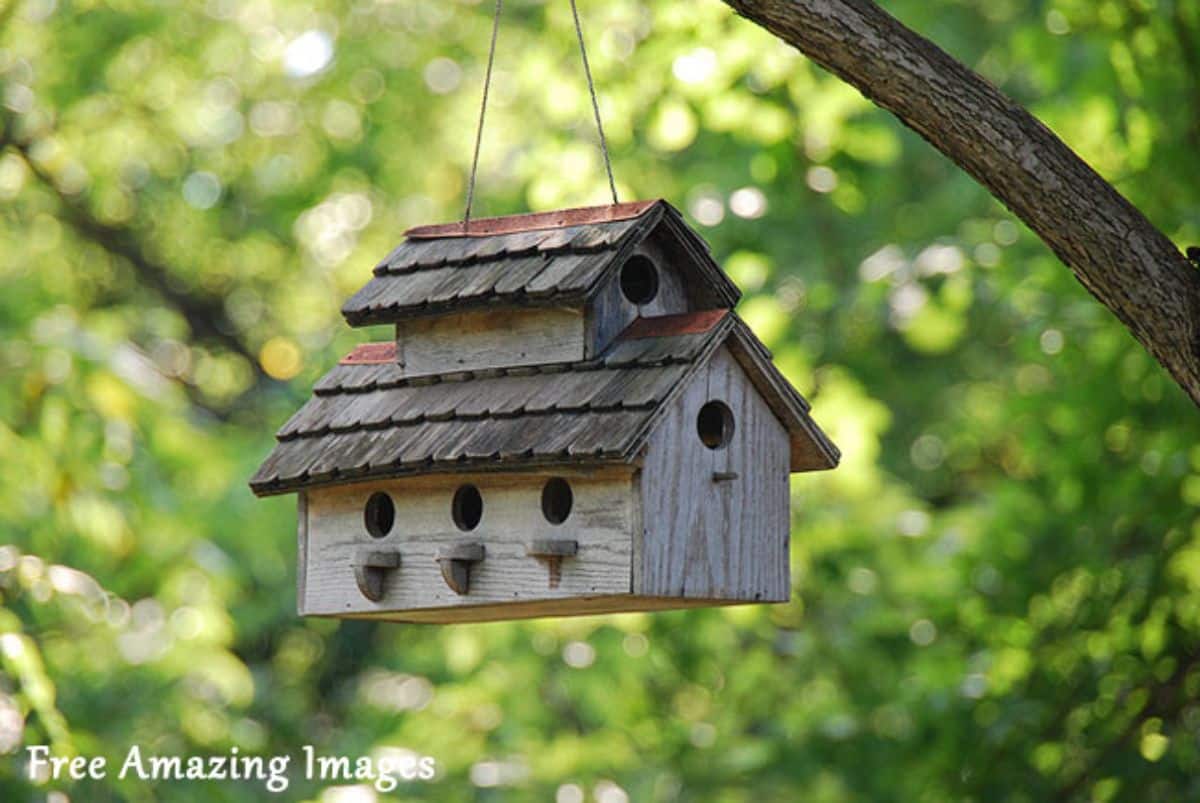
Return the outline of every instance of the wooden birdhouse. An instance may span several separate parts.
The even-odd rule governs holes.
[[[840,453],[809,416],[809,406],[772,364],[769,352],[732,310],[741,294],[711,258],[706,245],[668,202],[654,201],[413,229],[342,311],[351,326],[394,324],[395,340],[359,346],[316,385],[314,397],[278,432],[278,445],[250,482],[257,495],[299,494],[299,609],[302,614],[425,622],[460,622],[789,600],[789,473],[834,468]]]

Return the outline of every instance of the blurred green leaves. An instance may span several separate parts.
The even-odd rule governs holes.
[[[294,512],[288,500],[254,501],[244,485],[276,428],[330,364],[367,336],[342,325],[337,308],[409,227],[460,215],[491,20],[478,2],[146,3],[135,0],[28,0],[4,5],[0,33],[0,544],[0,752],[0,797],[87,800],[256,800],[253,786],[32,785],[22,776],[21,744],[115,755],[135,741],[165,752],[297,752],[302,743],[349,755],[412,749],[438,758],[437,782],[403,787],[396,799],[601,801],[1180,800],[1200,797],[1200,470],[1194,409],[1120,326],[979,187],[863,98],[719,4],[581,2],[622,198],[666,197],[682,207],[747,294],[740,309],[846,454],[838,472],[793,478],[793,602],[784,606],[445,628],[298,620],[294,613]],[[896,2],[888,8],[1029,105],[1182,245],[1200,241],[1199,11],[1188,2]],[[507,3],[480,175],[479,215],[604,202],[606,190],[567,3]],[[375,793],[306,785],[293,799],[370,801]]]

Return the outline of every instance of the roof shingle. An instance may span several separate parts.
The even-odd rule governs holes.
[[[316,385],[314,397],[284,425],[277,435],[279,444],[250,483],[256,494],[276,494],[330,481],[438,470],[469,463],[564,463],[583,458],[622,460],[637,446],[660,408],[717,346],[732,324],[732,317],[694,333],[660,338],[621,339],[600,359],[577,363],[459,373],[413,379],[405,378],[399,364],[345,359]],[[361,346],[354,354],[376,357],[386,349],[386,344],[373,344],[369,350]]]
[[[518,468],[580,461],[628,461],[634,458],[664,407],[721,345],[726,343],[790,434],[793,470],[810,470],[835,466],[840,454],[808,416],[808,405],[771,364],[769,353],[732,311],[721,310],[636,320],[600,358],[583,362],[520,367],[409,378],[394,360],[394,343],[361,345],[316,384],[313,397],[278,433],[278,445],[250,482],[257,495],[278,494],[326,483],[491,465]]]

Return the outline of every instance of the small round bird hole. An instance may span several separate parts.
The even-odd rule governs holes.
[[[697,419],[697,429],[699,437],[705,446],[710,449],[717,449],[725,447],[731,440],[734,430],[734,420],[732,412],[727,405],[719,401],[710,401],[700,409]]]
[[[386,537],[393,528],[395,520],[395,509],[393,501],[387,493],[378,492],[371,495],[364,508],[364,521],[366,529],[371,536],[378,539]]]
[[[455,493],[452,503],[452,516],[455,524],[461,531],[470,531],[475,529],[481,521],[483,510],[483,502],[481,494],[477,487],[471,484],[466,484],[459,487]]]
[[[570,515],[573,505],[573,494],[570,484],[563,478],[555,477],[547,481],[543,489],[541,499],[541,506],[543,514],[547,521],[555,525],[562,524]]]
[[[643,255],[633,255],[624,265],[621,270],[620,279],[621,290],[626,299],[632,303],[639,306],[650,303],[657,295],[659,288],[659,278],[657,269],[652,260]]]

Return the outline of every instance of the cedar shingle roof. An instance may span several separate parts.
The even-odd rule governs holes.
[[[621,214],[611,214],[612,207],[474,221],[468,231],[459,224],[410,230],[407,239],[374,269],[374,278],[344,305],[342,313],[353,326],[392,322],[403,317],[500,304],[537,306],[583,303],[644,239],[655,234],[669,238],[677,248],[687,251],[691,259],[681,261],[699,273],[693,287],[708,298],[706,306],[732,308],[741,294],[714,263],[703,241],[690,230],[676,209],[662,200],[620,206]]]
[[[278,433],[279,444],[251,481],[252,490],[261,495],[283,493],[314,485],[475,466],[531,467],[580,461],[629,461],[636,457],[660,412],[720,345],[727,343],[793,437],[793,470],[828,468],[837,464],[838,452],[808,417],[807,405],[770,364],[769,354],[736,316],[723,310],[637,321],[599,358],[585,362],[458,373],[411,379],[404,379],[385,343],[358,348],[316,385],[314,396]]]

